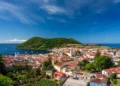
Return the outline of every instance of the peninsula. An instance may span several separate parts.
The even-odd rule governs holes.
[[[32,38],[25,42],[17,46],[18,49],[22,49],[35,50],[45,50],[54,48],[58,48],[63,47],[68,44],[82,44],[80,42],[72,38],[52,38],[52,39],[37,37],[32,37]]]

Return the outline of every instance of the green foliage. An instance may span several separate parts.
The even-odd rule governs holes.
[[[17,72],[13,74],[13,77],[18,81],[23,81],[27,79],[27,75],[25,74],[21,74],[18,72]]]
[[[11,70],[10,67],[7,71],[7,76],[11,78],[13,81],[14,79],[15,84],[13,85],[17,86],[21,85],[24,86],[22,85],[27,86],[36,86],[37,82],[37,80],[39,77],[37,76],[43,77],[49,79],[50,79],[50,76],[46,76],[46,72],[44,71],[48,70],[52,70],[55,68],[51,65],[50,60],[51,59],[48,60],[44,63],[43,63],[45,70],[43,69],[42,71],[40,67],[38,68],[31,68],[31,66],[29,67],[28,65],[22,66],[18,65],[14,65],[14,68],[13,66]],[[4,86],[2,85],[0,85],[0,86]],[[40,86],[42,85],[37,85]],[[11,84],[10,86],[12,86]]]
[[[48,75],[45,76],[47,77],[45,78],[50,79],[50,76]]]
[[[112,80],[113,84],[117,84],[117,79],[114,79]]]
[[[54,48],[58,48],[64,46],[66,44],[79,44],[81,43],[76,40],[71,38],[70,39],[64,38],[59,38],[47,39],[38,37],[34,37],[30,39],[22,44],[18,46],[17,47],[17,48],[22,49],[38,50],[44,50]]]
[[[16,71],[20,71],[25,69],[25,66],[19,65],[13,65],[13,67]]]
[[[50,64],[47,68],[47,70],[54,70],[54,67],[51,65]]]
[[[79,61],[78,66],[79,66],[81,70],[85,70],[85,66],[90,62],[86,60],[84,60],[80,62]]]
[[[6,71],[8,72],[12,72],[15,71],[13,72],[19,71],[19,72],[23,70],[26,71],[31,71],[32,70],[32,66],[24,65],[13,65],[13,67],[11,68],[7,68]]]
[[[42,70],[41,72],[42,76],[45,76],[46,74],[45,70]]]
[[[24,84],[24,86],[33,86],[32,83],[26,83],[28,84]]]
[[[96,59],[95,57],[94,62],[90,63],[89,62],[85,60],[81,62],[78,63],[78,64],[80,67],[80,69],[85,70],[87,70],[91,72],[101,71],[101,70],[109,68],[113,66],[113,62],[112,62],[111,58],[110,58],[106,56],[100,56],[99,52],[98,54],[97,52]]]
[[[40,68],[37,68],[36,71],[36,75],[40,75],[41,73]]]
[[[16,85],[29,83],[29,79],[34,78],[34,79],[38,76],[40,75],[40,70],[39,72],[40,68],[34,69],[31,68],[31,66],[26,66],[28,65],[22,66],[15,65],[14,68],[16,70],[12,70],[11,72],[10,67],[7,71],[9,72],[7,72],[7,76],[11,78],[13,81],[14,79],[14,81]],[[19,69],[19,67],[20,67],[20,68]],[[12,69],[13,69],[13,68],[12,67]]]
[[[111,81],[112,79],[116,79],[116,74],[114,73],[113,72],[110,76]]]
[[[120,64],[120,60],[119,59],[118,64]]]
[[[94,63],[88,63],[90,64],[86,64],[85,69],[91,72],[97,71],[96,70]]]
[[[45,76],[46,74],[46,72],[44,71],[48,70],[52,70],[53,72],[54,68],[55,67],[53,67],[51,62],[51,58],[48,59],[48,60],[43,63],[43,67],[41,72],[42,76]],[[46,79],[48,77],[47,75]]]
[[[42,79],[38,81],[37,86],[57,86],[56,82],[55,82],[48,80]]]
[[[116,74],[114,73],[113,72],[110,76],[110,78],[113,83],[113,84],[117,84]]]
[[[38,71],[36,69],[32,69],[30,72],[30,73],[31,78],[36,78],[37,74]]]
[[[43,66],[47,69],[49,65],[50,65],[52,64],[48,61],[45,61],[43,64]]]
[[[5,70],[4,71],[5,67],[4,62],[3,60],[3,56],[1,55],[0,55],[0,73],[4,74]]]
[[[80,51],[76,51],[75,54],[79,56],[80,54],[81,56],[81,52]]]
[[[24,68],[25,71],[29,71],[32,70],[32,66],[25,65]]]
[[[100,57],[96,57],[94,61],[95,67],[96,67],[96,71],[100,71],[104,69],[109,68],[113,66],[113,63],[109,57],[105,56],[98,56]]]
[[[9,78],[0,74],[0,86],[12,86],[13,84],[13,83],[12,79]]]

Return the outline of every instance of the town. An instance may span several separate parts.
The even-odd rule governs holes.
[[[120,86],[120,26],[120,0],[0,0],[0,86]]]
[[[31,67],[31,69],[27,68],[29,72],[33,70],[33,69],[37,69],[38,71],[33,73],[33,77],[36,79],[38,79],[38,78],[52,81],[56,83],[56,85],[61,86],[120,86],[120,51],[119,49],[105,48],[95,48],[97,47],[91,48],[86,47],[80,48],[72,47],[68,47],[66,48],[62,48],[56,49],[58,48],[53,49],[52,52],[44,54],[20,54],[16,52],[15,55],[4,55],[4,63],[6,67],[6,68],[10,69],[15,67],[26,66]],[[21,81],[18,84],[23,86],[28,82],[23,80],[25,79],[18,79]],[[26,74],[25,71],[24,72],[22,68],[22,75]],[[44,85],[47,86],[55,86],[53,85]],[[38,86],[44,86],[42,84]],[[10,73],[7,75],[11,76]],[[31,82],[29,83],[33,83],[35,82]],[[30,85],[26,85],[24,86],[28,86]]]

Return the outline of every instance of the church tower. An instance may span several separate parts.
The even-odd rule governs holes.
[[[52,59],[51,58],[52,62],[53,67],[55,63],[53,58]]]

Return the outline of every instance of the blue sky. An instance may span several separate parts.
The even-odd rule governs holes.
[[[0,0],[0,42],[22,42],[34,36],[49,38],[61,37],[74,38],[78,40],[83,43],[120,43],[120,0]]]

